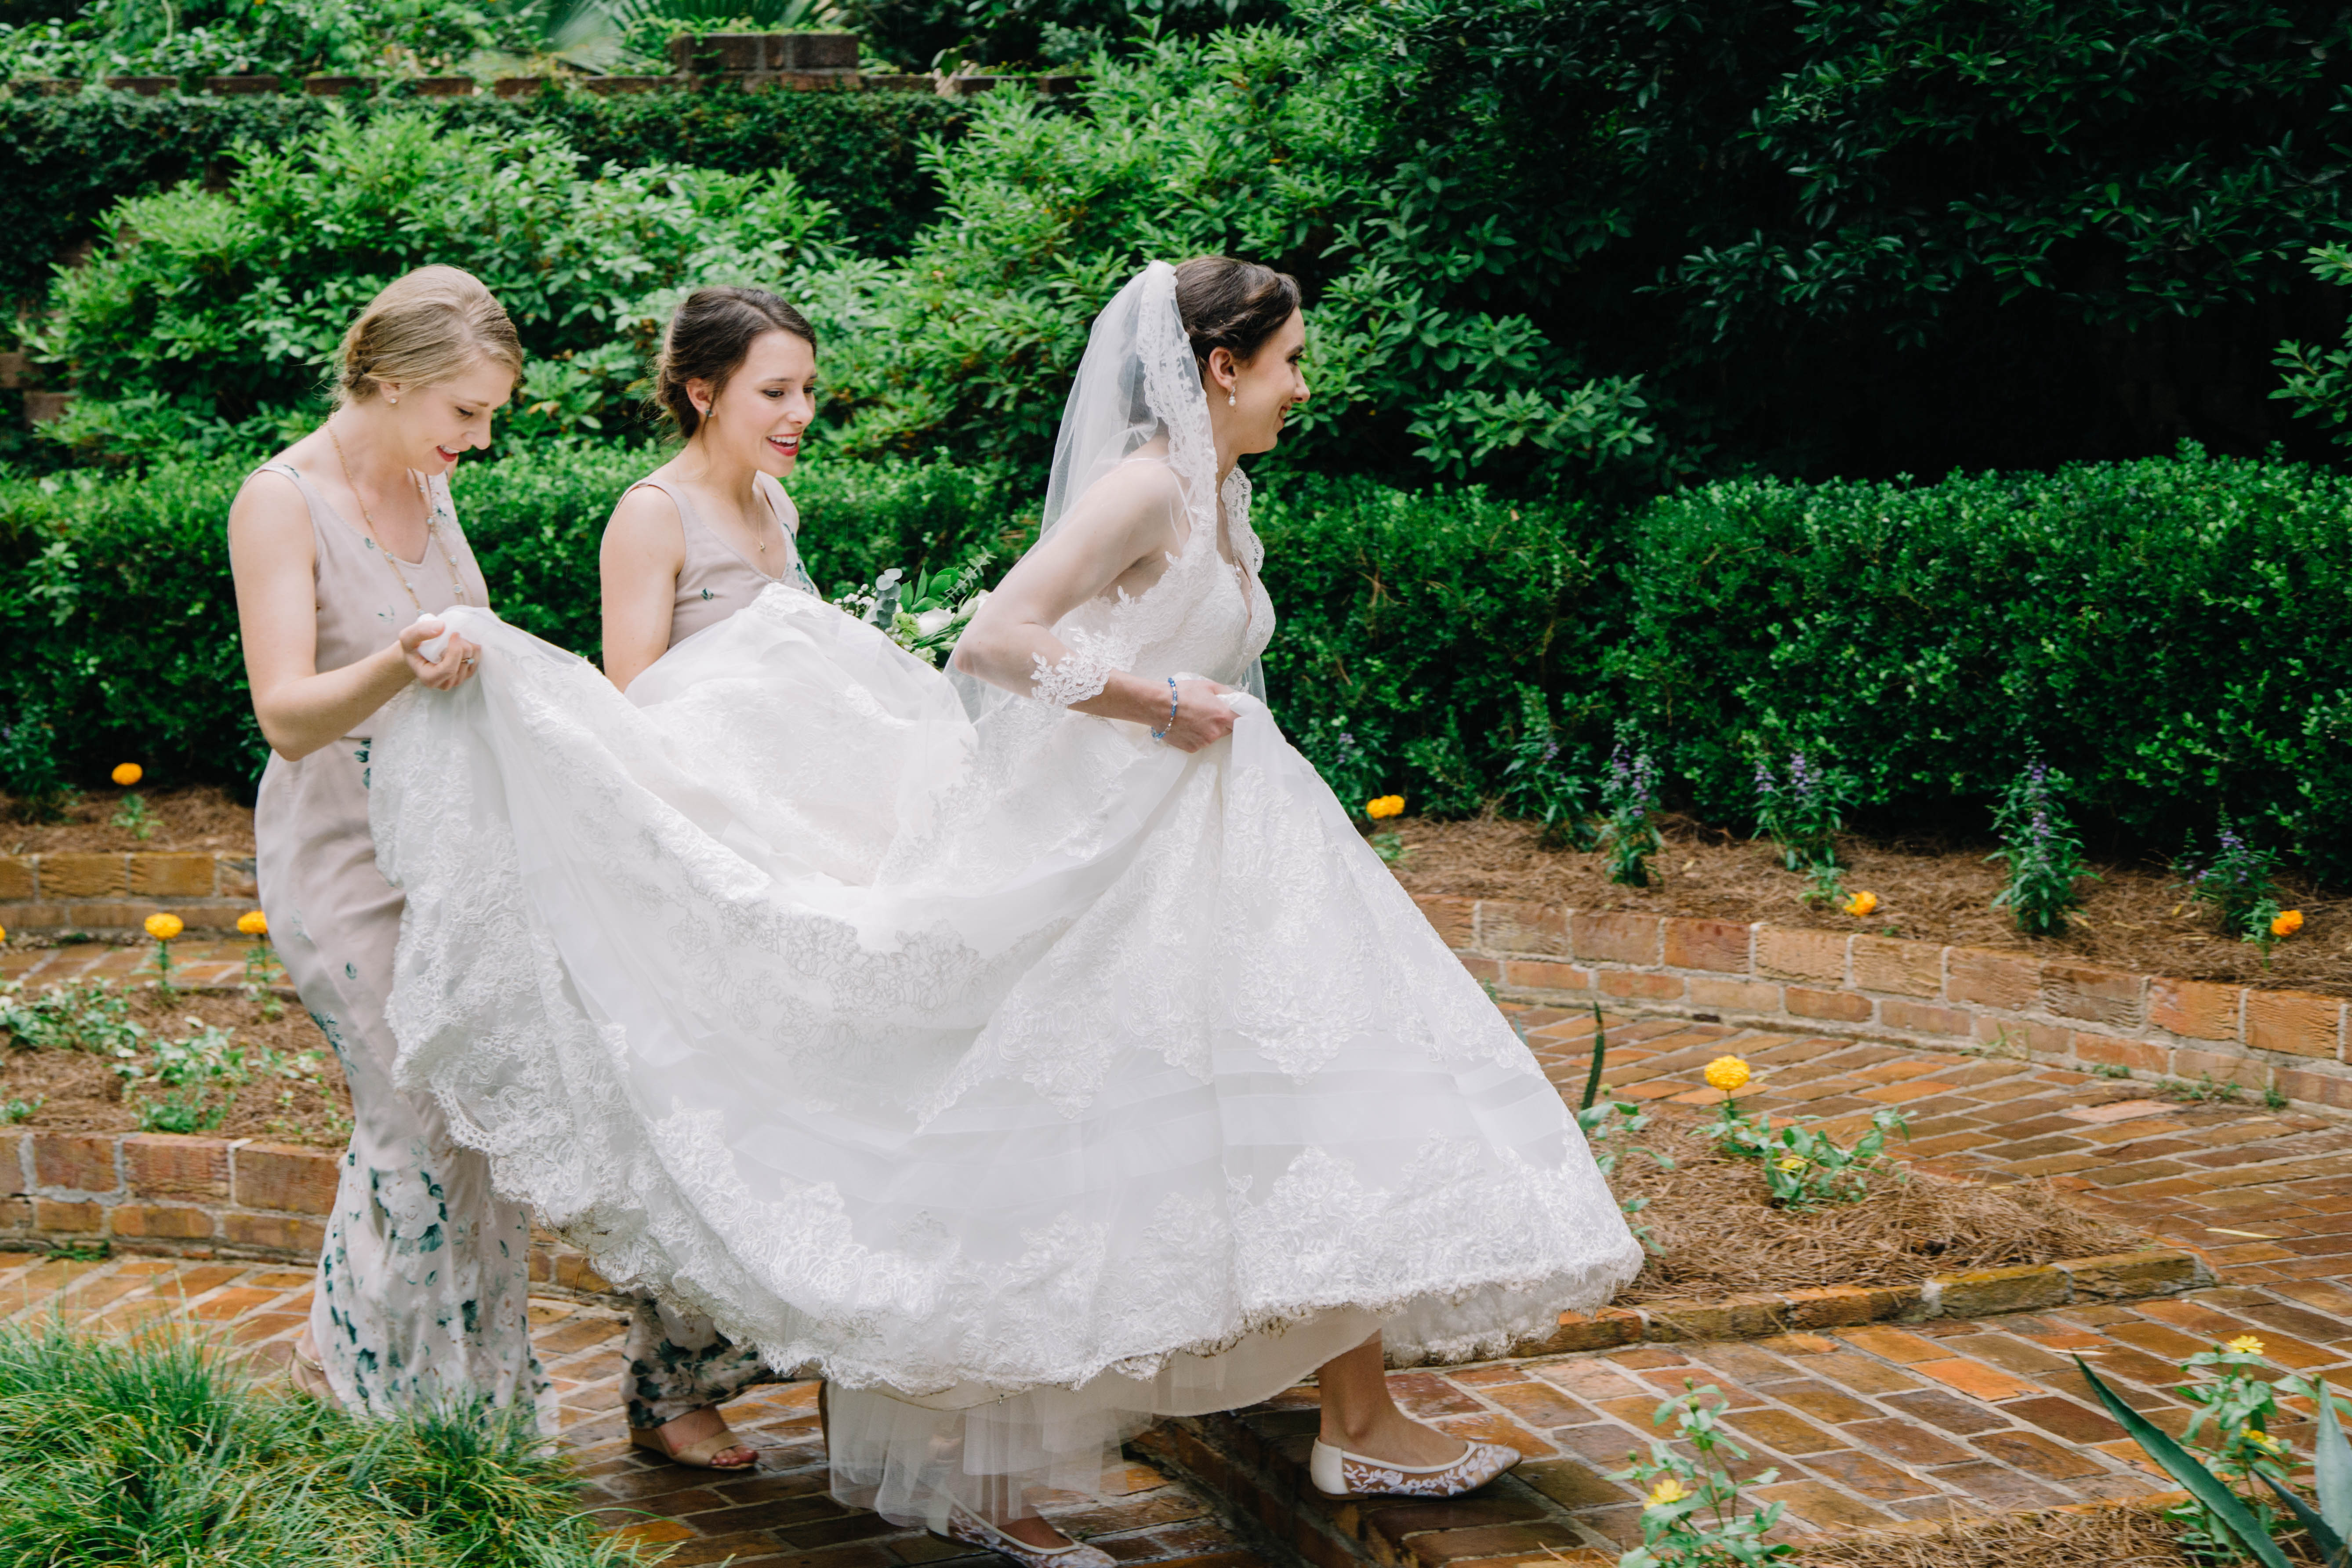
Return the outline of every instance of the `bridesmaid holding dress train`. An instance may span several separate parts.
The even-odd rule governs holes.
[[[373,1416],[449,1401],[531,1402],[551,1415],[547,1381],[530,1350],[527,1318],[529,1209],[494,1194],[486,1156],[454,1142],[434,1099],[393,1088],[395,1046],[385,1015],[404,900],[378,872],[368,810],[371,736],[384,704],[415,682],[449,691],[472,677],[478,649],[454,637],[436,658],[421,650],[453,605],[486,605],[487,587],[454,512],[446,478],[467,449],[483,447],[522,367],[519,338],[500,305],[470,274],[438,265],[412,271],[381,291],[345,332],[335,363],[334,409],[324,424],[254,472],[235,500],[227,526],[243,647],[256,716],[271,751],[256,805],[257,876],[271,936],[304,1005],[336,1051],[352,1096],[354,1125],[327,1226],[310,1321],[289,1372],[303,1391]]]
[[[763,590],[779,582],[815,594],[796,548],[798,516],[778,479],[793,471],[806,428],[814,417],[815,334],[799,312],[773,293],[751,288],[715,287],[697,290],[679,306],[666,334],[653,398],[684,446],[671,459],[630,488],[616,506],[602,544],[604,668],[623,691],[669,648],[747,607]],[[637,1296],[625,1342],[625,1394],[632,1441],[683,1465],[725,1470],[754,1468],[758,1452],[734,1436],[717,1407],[751,1384],[778,1380],[754,1350],[730,1342],[690,1307]]]

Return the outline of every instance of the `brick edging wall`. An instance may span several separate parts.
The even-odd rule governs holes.
[[[2352,1043],[2344,999],[2297,991],[2263,989],[2129,973],[2061,959],[1822,930],[1622,912],[1582,913],[1555,906],[1423,894],[1414,900],[1472,973],[1514,1000],[1628,1003],[1649,1012],[1949,1048],[1990,1047],[2080,1069],[2121,1067],[2136,1074],[2229,1081],[2312,1105],[2352,1110]]]
[[[155,1133],[89,1132],[0,1129],[0,1245],[101,1243],[131,1251],[255,1258],[310,1267],[317,1261],[339,1180],[340,1153],[266,1141]],[[611,1292],[580,1253],[536,1231],[529,1260],[534,1290],[599,1298]]]
[[[116,931],[138,930],[149,915],[166,910],[178,915],[191,930],[233,931],[240,916],[256,907],[255,862],[248,853],[125,852],[71,852],[0,856],[0,926],[11,931]]]

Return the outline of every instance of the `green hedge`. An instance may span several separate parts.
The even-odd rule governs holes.
[[[362,100],[351,108],[364,118],[389,105],[430,108],[454,123],[492,125],[510,131],[542,122],[563,130],[589,166],[682,163],[740,174],[788,167],[809,193],[836,207],[846,241],[867,255],[897,255],[937,205],[938,189],[917,158],[924,136],[957,136],[970,113],[965,103],[915,93],[748,93],[722,89],[691,94],[664,93],[607,98],[567,90],[530,100],[398,99]],[[38,296],[60,251],[96,234],[96,225],[115,201],[191,179],[216,178],[241,139],[289,147],[313,135],[329,105],[304,96],[144,99],[92,87],[72,98],[0,98],[0,160],[17,171],[0,185],[0,297]]]
[[[1266,660],[1272,698],[1286,727],[1347,795],[1400,789],[1417,810],[1469,811],[1496,788],[1531,689],[1545,693],[1570,767],[1597,770],[1621,723],[1641,732],[1665,763],[1671,795],[1713,820],[1744,825],[1755,757],[1800,745],[1825,752],[1863,778],[1866,807],[1906,822],[1977,811],[2034,755],[2081,784],[2089,813],[2138,845],[2168,853],[2226,812],[2326,876],[2352,879],[2352,479],[2288,464],[2207,458],[2176,458],[1915,485],[1727,483],[1685,492],[1633,513],[1296,476],[1265,486],[1257,516],[1281,626]],[[47,714],[67,772],[86,781],[134,754],[160,777],[247,778],[259,755],[242,689],[220,526],[239,470],[181,465],[134,481],[0,479],[0,625],[18,655],[0,673],[0,717]],[[460,472],[457,499],[502,614],[554,642],[594,653],[596,541],[614,498],[653,460],[646,452],[547,445]],[[1009,558],[1026,538],[1033,498],[999,469],[834,458],[815,459],[793,481],[813,569],[829,590],[889,565],[940,564],[987,545]]]
[[[65,778],[92,783],[122,760],[138,759],[159,784],[200,779],[241,785],[256,776],[266,753],[252,720],[236,634],[224,528],[229,505],[247,468],[241,463],[163,465],[135,482],[73,473],[40,480],[0,479],[0,627],[22,653],[0,671],[0,730],[47,723],[51,754]],[[601,446],[550,447],[458,470],[454,495],[500,614],[520,626],[592,658],[598,654],[597,546],[607,514],[625,486],[660,461],[658,454]],[[812,572],[829,591],[866,580],[888,564],[954,558],[1009,528],[1015,550],[1024,533],[1001,469],[814,461],[793,480]],[[0,734],[0,771],[16,752]]]
[[[1609,669],[1628,710],[1671,752],[1671,769],[1710,817],[1742,816],[1754,748],[1817,743],[1863,777],[1869,803],[1908,808],[1991,796],[2034,754],[2064,770],[2130,840],[2168,853],[2191,831],[2209,837],[2220,813],[2248,819],[2331,877],[2352,877],[2352,479],[2296,465],[2204,458],[2188,448],[2178,458],[2066,468],[2047,475],[1956,477],[1936,485],[1723,483],[1665,499],[1644,514],[1627,542],[1628,637]]]

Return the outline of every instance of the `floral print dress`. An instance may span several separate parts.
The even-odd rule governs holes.
[[[441,1108],[427,1096],[395,1089],[390,1074],[397,1050],[385,1016],[404,899],[378,871],[368,812],[371,725],[296,762],[271,755],[256,805],[257,871],[271,938],[304,1005],[335,1050],[352,1092],[354,1122],[324,1236],[310,1326],[330,1384],[348,1410],[374,1416],[455,1402],[534,1403],[543,1429],[552,1429],[552,1393],[528,1343],[529,1208],[494,1194],[487,1158],[451,1141]],[[395,562],[335,510],[302,472],[281,461],[261,470],[293,481],[308,504],[313,527],[318,619],[315,668],[341,668],[381,649],[420,613],[488,603],[486,585],[457,524],[444,479],[429,481],[435,528],[421,563]]]

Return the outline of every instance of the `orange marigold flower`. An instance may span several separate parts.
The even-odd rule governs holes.
[[[2281,913],[2273,920],[2269,929],[2273,937],[2284,938],[2292,936],[2302,929],[2305,918],[2299,910],[2290,910]]]
[[[167,912],[157,912],[147,917],[143,924],[148,935],[159,942],[168,942],[180,936],[184,929],[184,922],[180,917]]]
[[[1845,913],[1857,918],[1868,916],[1878,907],[1879,900],[1874,892],[1863,890],[1853,893],[1843,905]]]
[[[125,763],[115,766],[110,775],[114,783],[121,786],[127,787],[137,784],[143,776],[143,770],[140,764],[133,763]]]
[[[266,915],[262,910],[257,910],[246,912],[238,918],[236,929],[242,933],[253,936],[266,936],[268,932],[268,922]]]
[[[1400,795],[1388,795],[1371,799],[1366,805],[1365,810],[1367,817],[1377,820],[1401,816],[1404,808],[1404,797]]]

